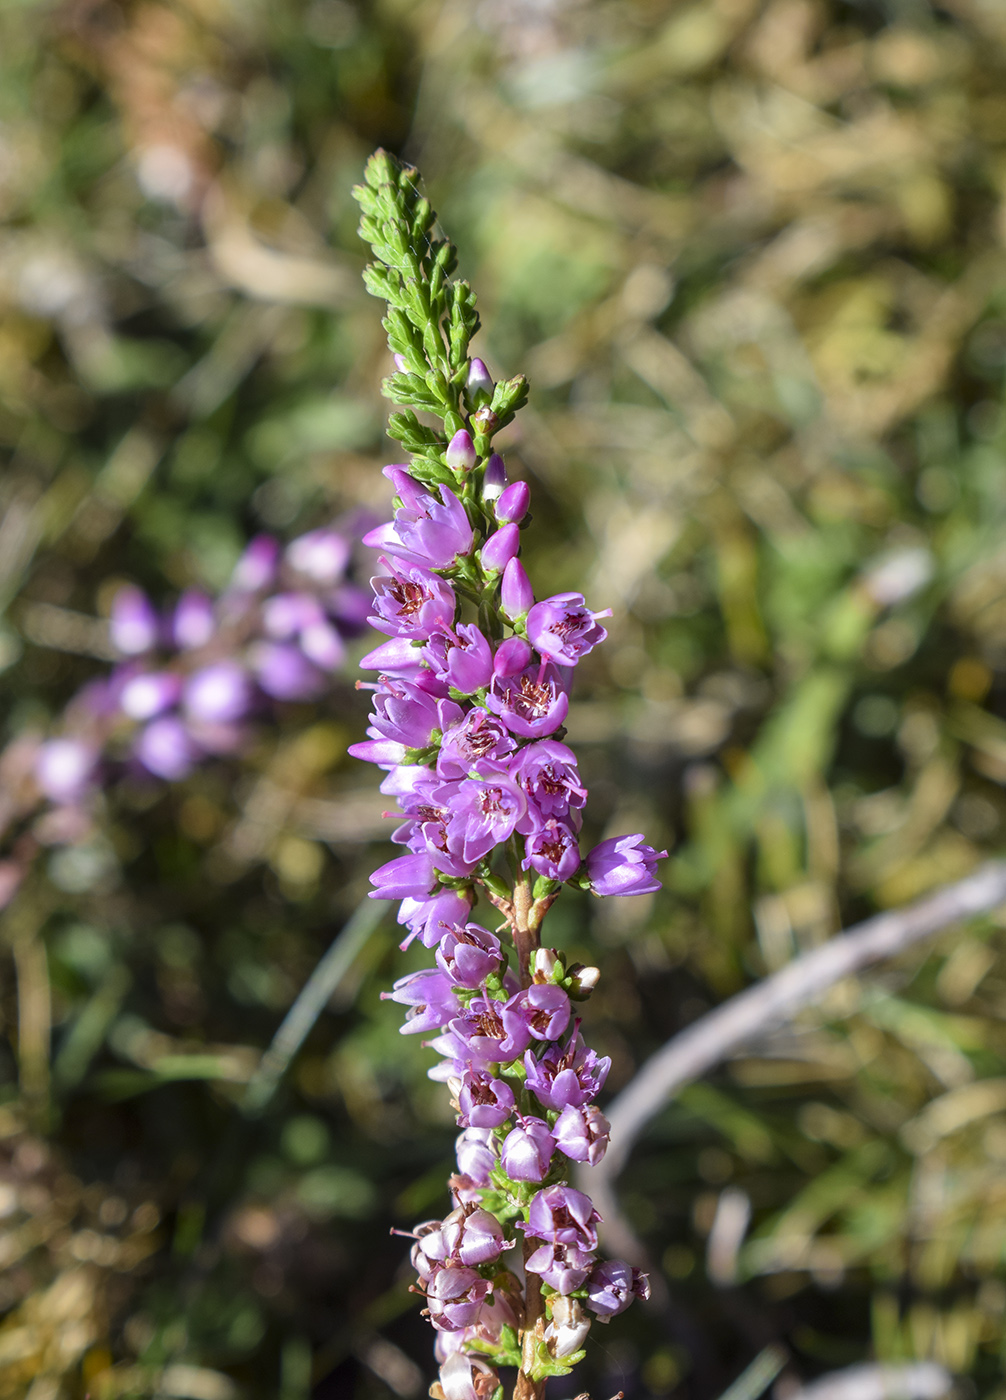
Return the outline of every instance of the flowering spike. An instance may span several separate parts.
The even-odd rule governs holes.
[[[449,1179],[456,1206],[446,1220],[418,1227],[412,1254],[443,1364],[433,1400],[493,1400],[498,1377],[479,1355],[520,1368],[518,1396],[577,1362],[594,1314],[605,1321],[646,1286],[628,1266],[596,1263],[598,1214],[587,1196],[565,1183],[569,1162],[598,1162],[608,1143],[609,1125],[594,1103],[611,1066],[582,1043],[569,1000],[590,994],[598,969],[567,966],[555,951],[539,947],[541,920],[565,881],[604,893],[641,893],[655,887],[656,852],[636,836],[600,843],[581,866],[579,835],[586,796],[573,752],[560,742],[572,666],[607,635],[580,593],[562,593],[538,602],[520,559],[520,528],[531,498],[526,482],[510,483],[490,438],[527,400],[523,375],[494,384],[481,360],[467,358],[476,318],[471,290],[446,278],[455,258],[420,193],[417,173],[378,151],[359,191],[362,233],[379,261],[366,272],[368,289],[388,300],[387,328],[398,371],[388,389],[399,402],[440,417],[442,430],[422,427],[414,414],[393,414],[388,431],[414,455],[410,465],[385,469],[396,493],[395,519],[370,532],[366,541],[387,551],[374,587],[373,625],[388,636],[362,663],[379,671],[367,739],[349,752],[388,771],[380,790],[396,799],[403,819],[393,839],[407,851],[373,874],[374,896],[402,899],[398,920],[435,953],[435,967],[398,980],[389,995],[408,1006],[404,1030],[436,1033],[426,1045],[442,1058],[429,1075],[447,1084],[459,1126],[458,1173]],[[470,919],[474,887],[481,887],[504,916],[515,973],[504,940]],[[523,1237],[524,1284],[498,1265],[512,1220]],[[511,887],[492,866],[504,848],[514,876]]]

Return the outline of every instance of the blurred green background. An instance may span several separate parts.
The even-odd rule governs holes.
[[[481,353],[496,373],[528,373],[533,399],[508,437],[508,465],[534,488],[526,561],[540,594],[574,587],[614,612],[609,643],[580,668],[569,730],[591,790],[586,839],[632,830],[673,848],[661,896],[595,904],[568,892],[548,920],[550,940],[603,969],[584,1027],[622,1088],[646,1055],[708,1008],[873,910],[900,905],[1001,851],[1006,810],[1006,415],[1006,6],[995,0],[126,0],[5,0],[0,9],[0,657],[5,736],[46,723],[102,663],[99,618],[127,578],[164,600],[191,584],[220,585],[252,532],[296,533],[355,509],[387,510],[380,307],[363,293],[352,186],[378,143],[416,162],[481,300]],[[266,1110],[244,1112],[245,1086],[283,1016],[388,852],[373,773],[343,755],[366,722],[351,670],[321,707],[289,707],[239,768],[219,761],[157,798],[124,782],[108,794],[102,838],[52,854],[3,918],[0,1143],[0,1400],[175,1396],[203,1400],[421,1397],[432,1376],[431,1335],[408,1291],[407,1243],[387,1233],[444,1210],[454,1130],[445,1095],[380,992],[423,956],[398,953],[390,918],[373,932]],[[552,1392],[712,1400],[769,1340],[788,1348],[780,1400],[801,1380],[862,1360],[937,1359],[987,1397],[1006,1397],[1006,912],[851,981],[658,1115],[623,1176],[623,1201],[669,1284],[671,1313],[639,1308],[592,1334],[589,1362]],[[752,1213],[747,1241],[711,1259],[706,1244],[724,1191],[743,1192]]]

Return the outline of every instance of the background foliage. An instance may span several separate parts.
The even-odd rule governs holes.
[[[620,1088],[646,1054],[710,1006],[861,916],[960,876],[1001,845],[1006,814],[1006,558],[1003,551],[1006,334],[1006,19],[999,0],[312,0],[11,0],[0,12],[0,554],[2,713],[7,735],[47,722],[108,652],[102,619],[115,584],[130,578],[164,599],[191,583],[221,584],[246,537],[262,527],[288,535],[358,508],[386,509],[379,311],[363,292],[350,187],[379,142],[417,162],[480,297],[483,355],[497,372],[527,371],[534,391],[508,459],[532,481],[536,520],[525,549],[539,592],[575,587],[616,610],[609,644],[581,667],[570,729],[590,786],[589,837],[636,829],[674,847],[663,896],[591,905],[567,893],[549,920],[553,940],[604,971],[587,1023]],[[379,992],[421,958],[399,954],[390,920],[370,936],[278,1093],[261,1113],[248,1112],[245,1087],[277,1025],[387,850],[372,776],[343,755],[365,722],[351,671],[320,708],[291,707],[239,770],[219,762],[166,793],[124,782],[108,795],[104,838],[54,853],[3,919],[4,1102],[0,1108],[0,1398],[43,1400],[165,1395],[214,1400],[422,1394],[433,1367],[393,1227],[442,1211],[453,1132],[445,1097]],[[666,1276],[674,1307],[598,1327],[581,1388],[710,1400],[773,1338],[791,1357],[779,1387],[864,1358],[937,1358],[988,1396],[1006,1396],[1006,1069],[1006,915],[850,983],[659,1115],[623,1179],[625,1206]],[[753,1212],[746,1243],[712,1230],[725,1190]]]

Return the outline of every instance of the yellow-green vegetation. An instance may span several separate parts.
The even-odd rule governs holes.
[[[356,509],[385,511],[384,336],[364,286],[351,187],[378,143],[418,164],[480,301],[480,352],[497,374],[527,373],[533,390],[507,463],[533,481],[536,516],[524,552],[540,593],[582,587],[594,607],[614,607],[610,641],[581,666],[569,724],[591,791],[587,836],[639,830],[673,848],[663,895],[597,905],[568,893],[549,918],[553,936],[603,975],[587,1014],[591,1042],[613,1058],[612,1089],[678,1028],[855,920],[959,878],[1002,847],[1006,812],[1006,6],[990,0],[181,0],[55,0],[0,6],[0,656],[5,737],[47,723],[107,654],[101,619],[124,578],[163,599],[190,585],[218,586],[255,530],[292,534]],[[242,1111],[261,1052],[388,849],[371,774],[343,755],[366,721],[349,672],[320,707],[291,706],[241,765],[213,764],[165,795],[126,779],[109,793],[101,838],[47,855],[3,920],[3,1102],[0,1108],[0,1400],[171,1396],[221,1400],[422,1394],[433,1372],[390,1228],[443,1212],[453,1128],[442,1091],[378,994],[423,956],[398,953],[390,920],[370,936],[267,1107]],[[593,1392],[712,1400],[770,1340],[784,1344],[796,1380],[859,1361],[938,1360],[989,1397],[1006,1396],[1006,913],[956,929],[850,982],[688,1091],[655,1119],[622,1178],[623,1202],[671,1291],[670,1315],[638,1309],[606,1330],[576,1379]],[[751,1223],[725,1254],[717,1220],[741,1192]]]

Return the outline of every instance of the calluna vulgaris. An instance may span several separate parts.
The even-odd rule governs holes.
[[[370,623],[387,637],[361,664],[377,674],[368,739],[350,751],[387,771],[380,790],[396,799],[405,819],[391,838],[407,852],[374,872],[375,896],[402,900],[398,920],[435,955],[436,967],[401,978],[389,995],[408,1007],[404,1032],[428,1034],[443,1062],[430,1075],[447,1082],[460,1127],[450,1215],[415,1227],[413,1256],[441,1364],[436,1400],[498,1400],[497,1365],[518,1366],[517,1400],[541,1397],[548,1376],[567,1373],[577,1360],[593,1318],[606,1322],[649,1288],[645,1277],[624,1262],[596,1260],[598,1214],[588,1196],[566,1184],[571,1162],[596,1163],[606,1150],[609,1124],[594,1103],[610,1066],[583,1043],[571,1003],[589,996],[598,970],[565,964],[558,951],[540,945],[541,924],[565,882],[607,896],[655,891],[657,853],[637,835],[608,839],[581,858],[578,837],[586,795],[573,753],[562,741],[573,668],[607,633],[578,592],[536,600],[518,555],[530,495],[524,481],[511,482],[491,440],[527,399],[524,377],[494,384],[483,362],[468,353],[478,322],[470,286],[452,279],[455,249],[434,231],[435,215],[418,188],[418,173],[378,151],[356,196],[363,210],[361,233],[380,261],[364,273],[369,291],[389,304],[385,325],[397,368],[383,389],[404,410],[391,415],[389,432],[411,456],[411,464],[385,467],[395,493],[395,519],[364,537],[382,552]],[[470,920],[477,886],[504,918],[496,933]],[[524,1267],[510,1270],[502,1259],[520,1243]],[[414,408],[443,421],[442,432],[420,423]],[[517,955],[510,971],[503,932]]]

